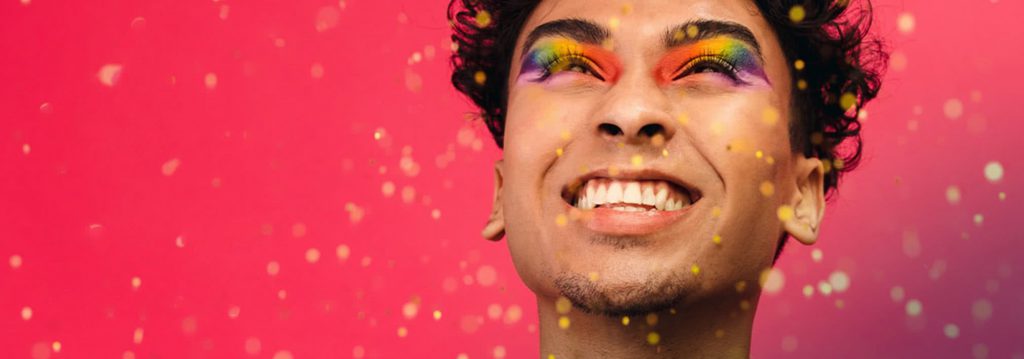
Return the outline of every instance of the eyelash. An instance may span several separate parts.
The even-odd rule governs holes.
[[[573,71],[572,68],[579,66],[584,71],[575,71],[585,74],[589,74],[602,81],[606,80],[593,68],[597,67],[595,63],[581,53],[573,50],[563,54],[558,54],[539,59],[540,68],[542,69],[542,75],[536,80],[543,81],[556,73],[566,71]]]
[[[737,69],[736,65],[724,57],[716,54],[709,54],[705,53],[698,56],[692,59],[678,69],[679,74],[671,80],[674,81],[680,79],[688,75],[695,73],[699,70],[707,69],[711,69],[726,76],[732,80],[738,82],[740,81],[738,74],[739,70]]]

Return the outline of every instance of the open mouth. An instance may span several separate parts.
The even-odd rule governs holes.
[[[582,210],[592,210],[600,208],[626,212],[641,212],[678,211],[688,207],[700,199],[700,194],[695,190],[683,185],[666,179],[624,178],[615,178],[600,176],[587,176],[576,181],[563,189],[562,197],[569,205]]]

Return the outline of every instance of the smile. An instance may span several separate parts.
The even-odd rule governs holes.
[[[674,177],[652,170],[631,172],[621,171],[612,176],[606,171],[596,171],[576,179],[562,189],[562,197],[569,207],[582,211],[581,224],[596,232],[614,235],[641,235],[653,233],[681,219],[688,209],[701,199],[700,192],[695,188]]]

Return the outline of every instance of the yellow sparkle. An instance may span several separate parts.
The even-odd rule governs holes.
[[[567,141],[570,139],[571,139],[571,133],[567,130],[563,130],[560,135],[561,139]]]
[[[686,31],[688,36],[692,38],[696,37],[698,35],[699,29],[696,25],[692,24],[688,25]]]
[[[33,311],[31,307],[26,306],[21,309],[21,318],[26,321],[30,320],[33,315]]]
[[[62,349],[62,343],[59,341],[54,341],[51,345],[52,350],[57,353],[60,353]]]
[[[725,128],[724,122],[720,121],[713,121],[711,125],[711,130],[714,135],[720,135],[724,132]]]
[[[631,158],[631,162],[634,167],[638,167],[642,166],[643,162],[643,158],[642,156],[638,154],[639,155],[633,155]]]
[[[141,285],[141,278],[136,276],[131,278],[131,285],[133,289],[133,290],[137,290]]]
[[[479,27],[486,27],[490,25],[492,20],[491,15],[488,11],[482,10],[476,14],[475,19],[476,22]]]
[[[405,327],[403,326],[398,328],[397,333],[398,337],[403,338],[407,336],[408,334],[408,329]]]
[[[780,114],[778,110],[771,106],[767,106],[762,112],[762,122],[768,125],[773,125],[777,124],[780,118]]]
[[[315,263],[319,261],[321,255],[319,250],[315,248],[309,248],[305,253],[305,258],[307,262],[311,264]]]
[[[1001,201],[1005,201],[1006,197],[1006,193],[1004,192],[999,192],[998,195],[999,200]]]
[[[624,326],[628,326],[630,322],[630,318],[627,316],[623,316],[621,321]]]
[[[618,167],[613,165],[611,166],[609,166],[608,171],[610,176],[616,176],[618,175],[620,171]]]
[[[832,160],[833,165],[831,166],[837,170],[841,170],[844,166],[844,160],[840,158],[837,158]]]
[[[984,170],[984,175],[987,180],[991,183],[997,183],[1003,178],[1004,174],[1004,169],[1001,163],[997,161],[990,161],[985,165]]]
[[[808,86],[809,86],[807,81],[803,79],[798,79],[797,84],[797,88],[800,90],[804,90],[808,88]]]
[[[633,10],[633,6],[631,3],[627,3],[622,5],[621,10],[622,14],[625,15],[631,14]]]
[[[613,17],[609,19],[609,27],[612,31],[616,31],[620,25],[621,24],[621,20],[617,17]]]
[[[772,156],[766,156],[765,161],[769,164],[774,164],[775,160]]]
[[[735,288],[738,294],[744,292],[747,287],[747,282],[742,280],[736,283]]]
[[[741,300],[740,305],[741,310],[747,311],[748,310],[751,308],[751,303],[747,300]]]
[[[691,267],[691,273],[692,271],[693,275],[697,275],[700,273],[700,269],[698,265],[697,264],[693,264]]]
[[[794,5],[791,9],[790,7],[789,16],[790,20],[796,23],[803,21],[806,15],[806,11],[803,6],[799,5]]]
[[[590,282],[594,282],[598,281],[599,277],[599,274],[596,272],[591,272],[588,274]]]
[[[652,136],[651,140],[651,144],[654,146],[659,147],[663,146],[665,142],[665,136],[659,133]]]
[[[914,30],[915,24],[915,20],[914,15],[908,12],[905,12],[898,15],[897,21],[898,29],[901,33],[905,34],[909,34]]]
[[[17,269],[21,267],[23,263],[23,258],[19,255],[12,255],[9,260],[9,264],[13,269]]]
[[[380,140],[382,136],[382,133],[378,130],[373,133],[373,136],[374,140]]]
[[[647,336],[647,340],[648,344],[653,345],[657,345],[660,341],[660,335],[656,332],[649,332]]]
[[[855,105],[857,100],[857,96],[850,92],[846,92],[841,95],[839,102],[840,107],[845,111],[849,110]]]
[[[803,287],[802,290],[803,295],[808,298],[812,296],[814,292],[814,288],[813,286],[808,284]]]
[[[656,313],[648,313],[645,317],[645,322],[646,322],[648,326],[653,326],[657,325],[659,319]]]
[[[556,301],[556,311],[561,314],[566,314],[570,312],[572,307],[572,303],[568,298],[564,297],[559,297]]]
[[[712,208],[711,213],[712,217],[718,218],[721,214],[721,208],[716,206]]]
[[[764,155],[763,151],[759,150],[755,152],[755,157],[760,159],[764,157]]]
[[[722,243],[722,237],[718,234],[714,234],[712,240],[714,244],[719,245]]]
[[[973,219],[973,223],[974,221],[975,225],[980,226],[982,225],[984,220],[984,216],[982,214],[978,213],[979,214],[974,214]]]
[[[816,248],[812,250],[811,255],[813,261],[816,262],[821,262],[823,258],[823,252],[820,248]]]
[[[774,186],[772,182],[768,181],[763,181],[760,185],[759,189],[762,195],[766,197],[771,197],[774,193]]]
[[[553,354],[549,354],[547,358],[550,359],[555,359],[555,355]]]
[[[479,85],[484,85],[486,81],[487,77],[486,73],[483,71],[476,71],[474,75],[474,81]]]
[[[799,59],[794,62],[794,68],[799,71],[804,69],[805,67],[805,63],[803,60]]]
[[[340,244],[336,249],[336,254],[339,259],[339,260],[343,261],[347,259],[349,257],[350,253],[350,249],[347,245],[343,244]]]
[[[663,149],[662,152],[662,156],[664,157],[668,157],[669,155],[669,153],[667,149]]]
[[[564,152],[563,148],[557,148],[556,151],[556,155],[560,157],[561,156],[565,153]]]
[[[680,30],[676,30],[673,34],[673,40],[675,41],[679,41],[685,38],[686,37],[686,33],[684,31]]]
[[[439,310],[434,310],[432,314],[435,321],[437,321],[441,319],[442,317],[442,312]]]
[[[784,222],[792,219],[794,215],[794,210],[791,206],[787,205],[783,205],[778,208],[777,213],[778,219]]]
[[[565,316],[561,316],[558,320],[558,324],[559,328],[563,329],[568,329],[570,325],[570,321],[569,317]]]
[[[272,261],[267,264],[267,266],[266,270],[268,274],[272,276],[276,276],[280,271],[280,265],[277,261]]]
[[[133,333],[133,343],[137,344],[141,344],[143,340],[144,334],[144,329],[140,327],[141,328],[136,328]]]
[[[921,314],[923,310],[923,306],[919,299],[912,299],[906,302],[905,309],[906,313],[910,316],[915,317]]]
[[[684,114],[679,114],[677,117],[677,122],[682,125],[687,125],[689,121],[689,118],[687,114],[683,113]]]
[[[568,221],[567,215],[563,214],[558,214],[560,215],[556,216],[555,222],[559,227],[563,227],[567,225]]]

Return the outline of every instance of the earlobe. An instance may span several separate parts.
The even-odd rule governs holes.
[[[817,158],[800,156],[795,165],[796,190],[790,204],[793,209],[793,217],[783,223],[786,232],[803,244],[810,245],[817,241],[825,208],[824,181],[824,173],[821,160]]]
[[[480,234],[485,238],[492,241],[499,241],[504,236],[505,230],[505,223],[503,213],[502,195],[503,183],[503,160],[499,160],[495,163],[494,194],[492,204],[492,211],[483,230]]]

